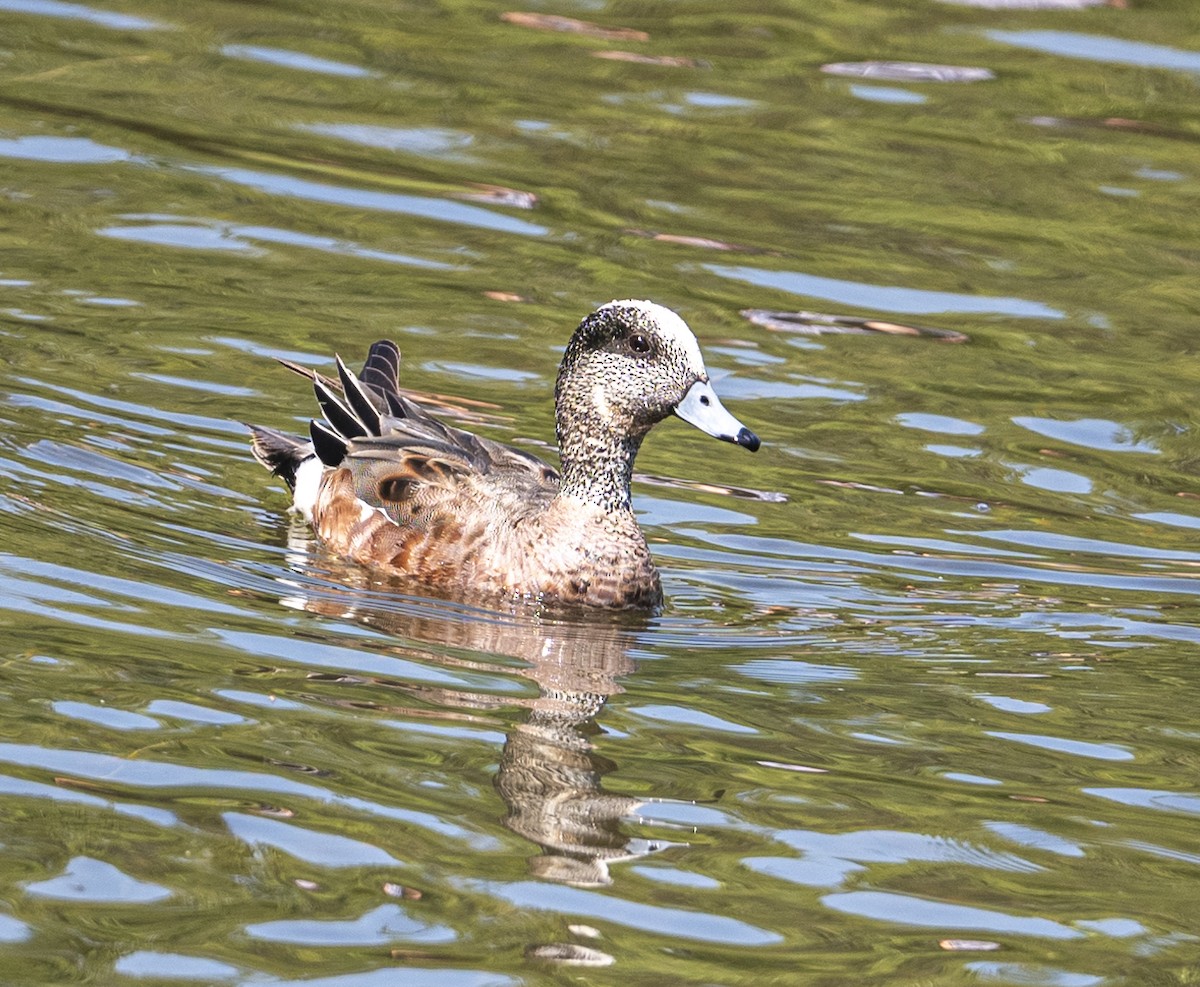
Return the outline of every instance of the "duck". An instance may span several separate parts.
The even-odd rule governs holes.
[[[356,375],[336,356],[337,380],[286,360],[280,363],[311,380],[321,417],[311,420],[308,438],[249,424],[253,456],[292,490],[292,509],[310,523],[319,542],[330,552],[379,571],[458,597],[520,600],[608,609],[656,609],[663,604],[661,578],[632,507],[631,484],[635,457],[650,430],[672,414],[715,438],[756,452],[761,440],[722,406],[709,378],[698,341],[682,316],[657,302],[627,299],[603,304],[581,321],[565,347],[554,390],[559,469],[526,451],[447,424],[399,389],[400,350],[391,339],[371,344],[362,372]]]

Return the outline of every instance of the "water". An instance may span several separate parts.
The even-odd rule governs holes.
[[[782,4],[576,5],[516,14],[480,4],[104,4],[0,0],[0,622],[0,952],[3,983],[542,984],[1176,984],[1200,977],[1197,479],[1196,105],[1200,30],[1192,4]],[[405,350],[404,380],[468,426],[537,451],[551,444],[550,398],[560,346],[583,313],[614,297],[649,297],[680,310],[698,332],[723,401],[767,443],[754,457],[669,421],[643,447],[634,498],[664,573],[667,607],[650,618],[500,613],[417,595],[325,555],[284,512],[285,494],[250,458],[242,420],[302,429],[312,397],[274,358],[328,367],[387,334]],[[813,335],[823,315],[887,330]]]

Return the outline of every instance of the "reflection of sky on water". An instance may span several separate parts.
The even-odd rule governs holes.
[[[228,57],[250,60],[305,71],[329,75],[347,77],[367,77],[373,74],[368,70],[359,66],[339,62],[284,49],[246,45],[227,45],[220,52]]]
[[[477,849],[495,848],[496,840],[489,835],[472,832],[454,823],[441,820],[429,813],[392,806],[356,797],[340,795],[328,789],[272,774],[233,770],[195,768],[162,761],[137,761],[85,751],[49,749],[30,745],[0,743],[0,761],[61,771],[80,777],[102,779],[109,783],[132,787],[164,788],[210,787],[215,789],[246,790],[310,799],[317,803],[338,804],[362,813],[412,824],[457,840],[464,840]],[[177,820],[171,817],[159,825],[178,825]]]
[[[132,154],[122,149],[103,145],[86,138],[37,135],[0,140],[0,157],[60,164],[106,164],[134,159]]]
[[[474,137],[465,132],[433,127],[390,127],[340,123],[296,125],[298,130],[337,138],[365,146],[437,157],[464,157],[462,152],[474,142]]]
[[[937,414],[911,412],[897,415],[896,419],[898,423],[906,427],[950,435],[980,435],[986,430],[983,425],[963,419]]]
[[[39,897],[80,902],[97,903],[143,904],[159,901],[171,897],[172,892],[163,886],[138,880],[103,861],[79,855],[69,861],[61,875],[25,885],[26,892]]]
[[[1011,420],[1016,424],[1045,437],[1104,451],[1149,453],[1156,454],[1160,451],[1151,443],[1136,439],[1129,428],[1121,423],[1102,419],[1061,420],[1034,416],[1018,416]]]
[[[401,862],[377,846],[337,834],[319,832],[288,822],[245,813],[227,812],[221,815],[231,833],[240,840],[255,847],[271,846],[301,860],[321,867],[399,866]]]
[[[923,94],[897,87],[874,86],[858,84],[853,84],[848,88],[852,95],[868,101],[897,104],[918,104],[925,103],[928,97]]]
[[[138,979],[187,980],[204,983],[233,979],[241,972],[234,966],[209,958],[162,952],[141,950],[126,955],[116,961],[114,968],[118,974]]]
[[[296,199],[391,213],[398,213],[497,231],[536,236],[545,235],[548,231],[545,227],[471,205],[431,197],[354,188],[283,175],[246,169],[205,166],[188,166],[190,170],[273,195],[287,196]]]
[[[722,277],[801,296],[829,300],[863,309],[871,309],[912,314],[971,313],[1004,315],[1028,318],[1064,318],[1064,312],[1037,302],[1016,298],[979,296],[894,286],[883,286],[788,271],[772,271],[746,266],[732,266],[708,264],[703,268]]]
[[[1200,562],[1200,553],[1182,549],[1158,549],[1134,544],[1073,536],[1049,531],[1027,530],[994,530],[970,532],[972,537],[1005,542],[1033,548],[1073,553],[1085,553],[1119,557]]]
[[[822,904],[831,909],[885,922],[948,930],[965,930],[1001,934],[1010,934],[1055,939],[1083,938],[1084,933],[1054,921],[1030,916],[1022,916],[951,902],[940,902],[892,892],[868,891],[851,891],[823,896]]]
[[[140,225],[115,225],[96,230],[98,234],[106,237],[160,246],[261,255],[266,252],[255,243],[265,242],[372,260],[430,269],[450,270],[453,265],[418,257],[370,248],[348,241],[273,227],[243,225],[210,220],[168,216],[132,215],[122,218],[141,221]]]
[[[994,30],[985,33],[990,40],[1058,55],[1108,63],[1131,65],[1142,67],[1200,72],[1200,53],[1160,45],[1103,36],[1061,31],[1045,30],[1012,31]]]
[[[181,165],[182,170],[202,173],[271,194],[349,207],[404,214],[497,231],[537,236],[547,234],[547,228],[475,205],[440,198],[353,188],[247,169]],[[188,219],[173,225],[168,221],[177,217],[147,215],[143,218],[161,222],[157,228],[109,227],[106,235],[195,248],[250,252],[256,248],[238,240],[238,236],[348,253],[369,258],[427,266],[442,266],[421,259],[354,246],[332,238],[318,237],[265,227],[207,224],[207,228]],[[104,145],[86,138],[37,135],[0,139],[0,158],[60,164],[108,164],[124,162],[147,163],[144,159],[123,149]]]
[[[1081,474],[1072,471],[1048,467],[1014,466],[1014,469],[1022,483],[1035,488],[1057,493],[1085,495],[1093,491],[1094,485],[1091,479]]]
[[[1110,761],[1126,761],[1133,760],[1135,756],[1131,751],[1118,745],[1082,741],[1058,736],[997,731],[985,731],[987,736],[1031,746],[1045,750],[1068,755]]]
[[[383,904],[353,920],[287,919],[248,925],[244,931],[251,937],[272,942],[302,944],[313,946],[379,946],[394,942],[416,942],[428,944],[452,942],[459,937],[453,930],[445,926],[431,926],[408,916],[399,904]]]
[[[620,925],[662,933],[699,942],[736,944],[744,946],[761,946],[780,942],[783,938],[777,933],[762,929],[733,918],[685,909],[640,903],[578,888],[531,881],[501,882],[471,880],[461,882],[465,887],[480,891],[519,908],[558,911],[587,916]]]
[[[800,541],[723,531],[713,532],[694,527],[678,527],[678,535],[711,548],[700,549],[678,545],[663,545],[661,556],[732,565],[736,559],[749,571],[728,579],[742,593],[765,604],[832,605],[851,596],[860,608],[867,602],[862,585],[844,583],[836,577],[854,573],[900,571],[909,579],[938,583],[949,576],[1040,585],[1063,585],[1166,594],[1200,595],[1200,579],[1152,569],[1119,573],[1081,567],[1075,559],[1061,565],[1050,555],[1023,565],[996,557],[969,558],[966,551],[953,555],[906,552],[864,552],[841,547],[836,549]],[[946,532],[976,539],[993,539],[1050,551],[1073,552],[1083,549],[1112,556],[1161,560],[1200,560],[1200,553],[1168,551],[1067,537],[1050,532]],[[1147,624],[1155,635],[1169,637],[1182,633],[1188,640],[1200,633],[1188,626]],[[1116,626],[1129,627],[1125,618],[1114,618]],[[702,574],[694,569],[690,574],[694,579]]]
[[[169,26],[144,17],[93,8],[85,5],[57,0],[0,0],[0,10],[10,12],[78,20],[117,30],[150,30]]]
[[[161,724],[151,717],[134,712],[95,704],[60,699],[52,704],[52,709],[60,715],[90,723],[110,729],[122,731],[159,729]]]

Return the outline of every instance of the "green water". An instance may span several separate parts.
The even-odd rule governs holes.
[[[0,0],[0,981],[6,984],[661,985],[1189,984],[1200,980],[1200,798],[1197,358],[1200,174],[1200,18],[1191,0],[1053,10],[991,9],[937,2],[580,3],[526,10],[644,34],[568,31],[482,3],[83,4]],[[406,386],[438,396],[452,420],[536,451],[550,446],[553,376],[566,336],[598,302],[647,296],[681,311],[698,333],[721,398],[765,443],[755,457],[668,421],[643,446],[634,494],[669,596],[661,615],[616,620],[496,613],[403,592],[325,554],[285,512],[286,493],[250,459],[242,420],[302,430],[312,396],[274,357],[328,368],[385,335],[400,341]],[[741,314],[750,310],[817,313],[963,333],[967,342],[898,334],[810,335]],[[834,74],[822,65],[893,60],[989,70],[991,78],[960,82]]]

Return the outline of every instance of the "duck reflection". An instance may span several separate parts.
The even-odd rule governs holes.
[[[331,591],[327,571],[319,581],[301,578],[283,602],[296,608],[369,626],[401,639],[405,656],[441,666],[504,675],[519,674],[537,683],[538,696],[527,699],[391,679],[370,681],[448,710],[467,711],[523,706],[529,711],[523,721],[508,731],[494,784],[506,807],[504,826],[542,848],[530,861],[530,870],[538,878],[585,887],[610,884],[612,863],[636,859],[679,843],[630,837],[623,832],[623,822],[648,800],[606,792],[602,781],[617,765],[596,753],[591,739],[602,731],[595,720],[609,697],[622,691],[619,680],[636,669],[630,653],[646,618],[633,615],[580,614],[554,618],[518,607],[505,614],[403,595],[371,574],[339,570],[337,578],[364,588],[390,590],[386,598],[347,589]],[[504,660],[516,658],[527,665],[515,668]]]
[[[621,819],[635,813],[645,801],[603,790],[602,778],[617,766],[594,752],[590,738],[601,731],[595,720],[609,696],[621,691],[617,679],[635,668],[627,654],[632,640],[627,628],[591,626],[580,629],[584,633],[542,636],[541,651],[525,674],[539,684],[539,696],[533,702],[526,720],[508,733],[494,785],[508,807],[505,826],[540,846],[543,852],[531,860],[531,872],[544,879],[585,886],[609,884],[611,863],[643,856],[673,844],[629,838],[621,832]]]

